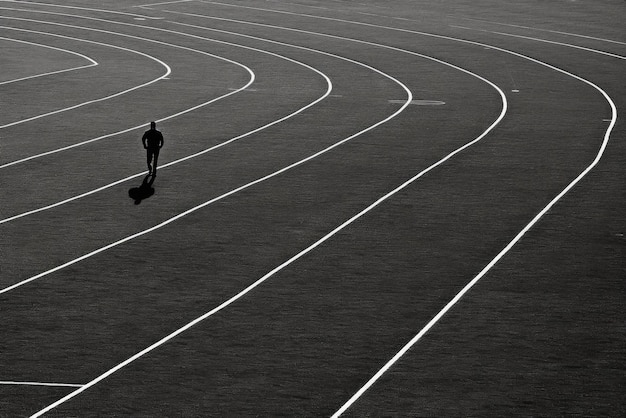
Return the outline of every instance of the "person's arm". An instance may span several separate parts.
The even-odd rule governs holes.
[[[160,132],[159,136],[160,136],[159,148],[163,148],[162,147],[164,144],[164,139],[162,134]]]
[[[147,132],[145,132],[142,137],[142,142],[144,149],[147,149],[146,138],[147,140]]]

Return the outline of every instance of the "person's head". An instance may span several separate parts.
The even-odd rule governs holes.
[[[150,128],[153,129],[157,128],[156,127],[156,122],[152,121],[150,124]]]

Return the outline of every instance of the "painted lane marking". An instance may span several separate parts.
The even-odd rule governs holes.
[[[31,386],[35,386],[58,387],[70,387],[79,388],[83,386],[82,384],[55,383],[47,382],[32,382],[10,381],[0,381],[0,385],[5,385],[12,386],[16,385]]]
[[[320,16],[308,14],[290,12],[268,9],[246,6],[223,3],[204,0],[197,0],[201,3],[213,4],[237,8],[249,9],[274,13],[298,16],[321,20],[325,20],[362,26],[383,29],[400,32],[416,34],[443,39],[480,46],[489,49],[493,49],[516,55],[517,53],[479,42],[461,39],[448,36],[406,29],[374,24],[343,19]],[[557,43],[558,44],[575,47],[597,53],[610,55],[622,59],[626,59],[625,57],[602,51],[577,46],[569,44]],[[626,45],[626,43],[599,38],[591,38],[609,42],[613,42]],[[465,29],[472,29],[467,27],[451,25],[449,26]],[[587,36],[581,35],[570,34],[568,35],[585,37]],[[569,34],[564,32],[563,34]],[[535,38],[533,39],[540,40]]]
[[[605,91],[591,82],[571,74],[575,78],[580,80],[596,88],[606,98],[610,105],[613,113],[612,121],[604,136],[602,144],[594,161],[554,198],[508,243],[506,247],[502,250],[468,283],[407,343],[343,405],[331,416],[334,418],[339,417],[349,408],[400,359],[455,305],[459,302],[464,295],[483,277],[524,237],[529,230],[551,210],[553,206],[579,182],[597,165],[605,151],[607,145],[613,128],[617,119],[617,110],[614,103]],[[568,74],[563,70],[558,70],[560,71]]]
[[[194,1],[192,0],[176,0],[178,1],[173,1],[157,3],[143,5],[133,6],[136,7],[141,8],[155,6],[162,5],[166,5],[180,3],[184,3]]]
[[[503,103],[504,104],[502,112],[499,119],[495,121],[491,127],[483,134],[483,136],[487,134],[503,117],[506,112],[506,98],[501,90],[490,82],[477,75],[473,74],[474,76],[484,80],[493,86],[500,92]],[[117,366],[119,367],[114,370],[113,369],[98,378],[94,380],[92,385],[105,378],[109,375],[113,373],[120,368],[124,367],[124,365],[134,361],[135,357],[132,359],[128,359],[131,360],[124,364],[119,365]],[[81,390],[77,391],[72,394],[68,395],[67,399],[71,398],[72,397],[81,392],[83,391]],[[49,407],[39,412],[41,413],[45,413],[46,409],[47,410],[55,407],[55,405],[50,405]],[[474,143],[482,138],[482,136],[473,141],[471,142],[473,143],[466,144],[466,147],[468,147]],[[57,405],[64,402],[66,400],[60,399],[62,400],[57,401],[56,405]],[[409,103],[412,97],[410,93],[410,91],[408,91],[409,95],[410,95],[409,100],[407,104]],[[448,65],[454,68],[458,68],[459,67],[454,67],[453,65],[445,63]],[[470,74],[472,74],[466,70],[461,69],[461,70]],[[456,151],[459,152],[463,149],[465,149],[465,147]],[[296,261],[294,260],[298,258],[293,258],[295,259],[290,260],[290,262]],[[137,357],[138,358],[144,354],[139,353],[141,354]],[[386,121],[382,121],[379,123],[383,123]],[[443,164],[443,160],[439,162]],[[244,293],[239,296],[239,297],[243,296]],[[395,116],[393,114],[390,118]],[[452,154],[448,156],[451,158]],[[270,277],[268,275],[268,277],[266,279]],[[236,300],[235,298],[233,301]],[[150,350],[147,351],[151,351],[151,348]],[[348,40],[347,37],[346,40]],[[431,167],[434,168],[434,166]],[[304,255],[304,253],[301,254]],[[433,58],[428,58],[431,59]]]
[[[208,56],[231,63],[245,69],[250,76],[250,80],[242,88],[187,109],[157,120],[154,122],[162,122],[199,109],[231,95],[236,94],[248,87],[254,82],[255,77],[253,71],[249,68],[242,64],[229,59],[205,52],[182,46],[170,44],[156,40],[102,30],[71,25],[35,20],[30,19],[12,18],[19,20],[59,26],[75,28],[91,31],[95,31],[137,39],[197,53]],[[133,127],[94,138],[53,150],[34,155],[7,163],[0,165],[1,169],[28,161],[81,146],[104,139],[126,133],[136,130],[145,128],[145,124],[141,124]],[[59,13],[47,12],[39,12],[42,13],[59,15]],[[126,24],[137,27],[144,27],[139,25]]]
[[[604,51],[594,49],[571,44],[553,41],[544,39],[513,34],[494,31],[490,31],[481,29],[471,28],[462,26],[450,25],[452,27],[460,29],[482,32],[487,33],[495,34],[523,39],[531,40],[541,42],[583,50],[589,52],[600,54],[624,60],[626,60],[625,56],[620,55]]]
[[[474,76],[484,80],[495,88],[500,94],[503,105],[501,113],[497,120],[480,136],[473,141],[458,149],[441,160],[420,173],[411,180],[404,184],[394,191],[380,199],[368,208],[355,216],[328,234],[316,243],[306,249],[279,266],[253,284],[219,306],[201,317],[200,317],[149,347],[104,373],[81,388],[43,409],[35,416],[39,416],[72,398],[88,388],[105,379],[112,374],[161,345],[237,300],[277,272],[311,251],[335,234],[363,215],[396,192],[406,187],[414,181],[439,165],[451,158],[457,153],[461,152],[480,140],[485,136],[503,119],[507,109],[507,101],[503,91],[487,80],[477,75]],[[411,92],[408,91],[409,97],[403,109],[409,104],[412,98]],[[399,112],[390,116],[389,119],[400,113]],[[445,64],[454,68],[453,64]],[[379,124],[386,122],[382,121]]]
[[[614,118],[612,120],[612,124],[613,126],[616,119],[617,115],[615,110],[614,113]],[[607,136],[612,128],[612,126],[607,132]],[[437,35],[433,35],[427,34],[426,35],[431,36],[435,36]],[[454,38],[449,38],[452,39],[454,40]],[[462,40],[458,40],[456,41],[460,41]],[[468,43],[472,43],[474,42],[470,42]],[[609,95],[605,96],[608,97],[608,96]],[[512,53],[515,54],[517,53]]]
[[[146,172],[142,172],[125,178],[101,187],[85,193],[77,195],[59,202],[36,209],[32,210],[0,220],[0,224],[12,221],[17,219],[23,217],[54,208],[70,202],[90,195],[114,186],[134,178],[142,176]],[[248,134],[229,140],[225,143],[193,155],[162,166],[164,168],[208,152],[248,135]],[[460,68],[426,56],[422,56],[424,57],[444,64],[465,72],[479,78],[479,76]],[[400,51],[414,55],[421,56],[421,55],[410,51],[400,50]],[[378,44],[371,44],[373,45],[397,50],[398,49]],[[175,31],[168,31],[175,33],[193,37],[193,35],[180,33]],[[237,36],[247,36],[247,35],[238,34],[233,32],[226,32]],[[248,36],[256,39],[263,40],[276,43],[276,41],[270,41],[265,39]],[[150,28],[156,30],[167,31],[163,29]],[[285,44],[284,45],[296,47],[295,45]],[[362,41],[352,40],[357,42],[369,43]],[[207,29],[201,26],[196,28]],[[210,29],[219,32],[224,32],[214,29]],[[180,24],[187,26],[194,26],[192,25]],[[328,35],[319,34],[323,36],[332,36]],[[352,39],[345,38],[347,41]],[[116,23],[123,24],[118,22],[109,22]],[[482,80],[490,83],[486,80]]]
[[[258,89],[250,88],[246,89],[245,91],[251,92],[255,92],[259,91]],[[235,89],[229,88],[229,90],[233,90]]]
[[[606,131],[602,145],[594,161],[541,211],[494,259],[488,264],[482,272],[469,282],[463,290],[453,299],[410,341],[362,387],[332,416],[337,418],[350,407],[367,390],[431,328],[453,306],[461,299],[463,295],[483,277],[545,214],[599,162],[609,141],[610,134],[617,120],[617,110],[615,104],[605,91],[591,82],[559,68],[519,53],[483,43],[434,34],[429,33],[352,21],[340,19],[284,12],[276,12],[327,20],[353,24],[427,36],[480,46],[486,47],[528,60],[573,77],[593,87],[601,93],[610,104],[612,111],[612,116],[610,125]],[[272,10],[258,9],[273,12]],[[231,7],[245,7],[243,6],[235,6]]]
[[[424,106],[436,106],[445,105],[445,101],[431,100],[414,100],[409,104],[413,105]],[[398,100],[388,100],[389,103],[394,104],[400,103],[404,103],[404,101]]]
[[[315,244],[275,269],[253,284],[209,312],[170,334],[89,382],[62,398],[44,408],[32,416],[34,418],[42,415],[62,404],[105,379],[114,373],[165,343],[201,321],[228,306],[262,283],[274,274],[316,247],[344,227],[337,229]],[[317,157],[368,131],[372,130],[399,115],[406,107],[412,98],[412,94],[403,84],[396,80],[400,84],[406,89],[409,97],[405,106],[383,120],[319,152],[264,177],[258,179],[178,215],[165,222],[150,229],[137,234],[103,248],[78,259],[76,262],[136,237],[143,235],[177,220],[216,201],[283,173]],[[379,70],[373,69],[379,73],[384,74]],[[393,77],[386,75],[386,77],[393,79]]]
[[[121,369],[186,331],[206,319],[224,309],[257,287],[277,273],[315,249],[336,234],[350,225],[380,204],[401,190],[407,187],[416,180],[435,168],[444,163],[458,153],[469,147],[483,138],[501,121],[507,111],[504,105],[500,116],[486,131],[473,141],[456,150],[418,174],[411,179],[392,191],[388,193],[314,243],[272,270],[252,284],[221,304],[143,350],[89,382],[85,385],[38,412],[32,417],[37,417],[46,413],[100,382]],[[502,98],[506,104],[506,99],[503,94]]]
[[[33,281],[41,278],[91,257],[95,255],[161,228],[183,217],[231,195],[274,177],[305,163],[341,145],[346,142],[383,124],[400,114],[408,105],[412,99],[412,94],[407,86],[391,76],[375,68],[360,62],[333,54],[304,47],[291,45],[295,48],[317,52],[321,54],[341,59],[358,65],[371,70],[393,81],[404,89],[408,97],[405,105],[386,118],[320,151],[272,173],[239,187],[188,210],[148,229],[127,237],[56,267],[15,284],[0,290],[0,294],[6,293]],[[324,99],[332,91],[332,85],[327,78],[329,84],[326,94],[314,102],[296,112],[296,114]],[[208,152],[206,150],[180,160],[186,160]],[[293,114],[273,122],[266,127],[283,121],[292,116]],[[240,137],[246,136],[265,128],[265,126]],[[199,39],[206,39],[196,35],[184,34]],[[238,34],[239,36],[260,39],[249,35]],[[160,29],[159,30],[180,34],[184,33]],[[267,42],[288,45],[280,42],[267,40]],[[136,177],[146,174],[144,172],[132,177]],[[226,145],[223,143],[211,149]],[[163,165],[163,168],[173,164],[173,163]]]
[[[4,219],[0,220],[0,224],[12,221],[19,218],[43,211],[51,209],[81,198],[85,197],[121,183],[133,178],[135,178],[145,174],[146,173],[139,173],[126,178],[93,190],[56,203],[49,205]],[[191,156],[189,158],[193,158],[194,157],[215,149],[220,146],[217,146]],[[183,158],[183,159],[175,161],[169,164],[164,165],[162,168],[172,165],[185,160],[188,158]],[[400,50],[400,51],[420,56],[421,55],[408,51]],[[253,38],[273,42],[262,38],[250,37]],[[452,67],[462,71],[466,71],[460,68],[452,66]],[[243,35],[230,32],[230,34],[241,36]],[[389,47],[377,44],[372,44],[374,45],[389,48]],[[115,23],[122,24],[122,23],[109,21],[109,23]],[[437,60],[424,56],[426,58],[437,61]],[[239,139],[242,137],[237,137],[232,140]],[[469,74],[475,76],[477,75],[467,72]],[[356,42],[364,42],[362,41],[353,40]],[[163,29],[157,29],[163,31],[168,31]],[[182,34],[188,36],[194,36],[187,34]],[[177,32],[173,31],[174,33],[181,34]],[[95,19],[99,21],[103,19]],[[226,31],[218,31],[222,33]],[[327,37],[331,35],[323,35]],[[349,38],[345,38],[346,40],[350,40]],[[72,16],[78,17],[74,15],[68,15]],[[284,44],[290,46],[294,45]],[[135,24],[130,26],[136,26]],[[445,63],[444,63],[446,65],[450,65]],[[444,62],[439,61],[440,63]]]
[[[321,97],[292,113],[282,118],[278,119],[263,126],[204,150],[196,153],[162,165],[161,169],[186,161],[227,145],[233,142],[259,132],[284,121],[296,115],[317,104],[326,98],[332,90],[332,82],[324,73],[309,65],[276,53],[242,45],[221,41],[217,41],[212,39],[179,32],[174,33],[212,42],[217,42],[258,52],[277,57],[304,67],[320,75],[325,81],[327,85],[326,91]],[[0,224],[6,223],[33,214],[54,208],[104,190],[138,177],[145,175],[147,172],[142,172],[127,177],[101,187],[49,205],[0,220]],[[257,90],[244,87],[234,91],[255,91]],[[156,29],[154,30],[167,31],[163,29]],[[259,40],[264,40],[263,38],[255,38]],[[276,41],[265,40],[268,42],[274,42]]]
[[[90,64],[66,69],[49,72],[20,78],[11,80],[5,81],[0,82],[0,85],[3,85],[46,76],[68,72],[91,67],[100,65],[96,61],[89,57],[83,54],[73,51],[42,44],[12,38],[0,37],[0,39],[14,42],[27,44],[59,51],[75,55],[90,61]]]
[[[123,12],[112,10],[79,7],[75,6],[61,5],[45,3],[30,1],[8,0],[0,0],[0,2],[5,2],[26,5],[34,5],[41,6],[62,8],[73,9],[86,10],[91,11],[108,13],[120,15],[150,19],[153,17],[133,13]]]
[[[602,38],[579,34],[567,32],[537,28],[519,25],[513,24],[509,24],[491,21],[471,18],[465,18],[461,17],[461,19],[471,20],[478,22],[487,23],[504,26],[520,28],[551,33],[563,35],[588,39],[617,44],[622,45],[626,45],[626,42]]]
[[[3,125],[0,125],[0,129],[18,125],[24,123],[72,110],[92,104],[108,100],[131,92],[153,84],[157,82],[171,74],[171,68],[166,63],[155,57],[138,51],[127,48],[99,42],[76,38],[44,32],[1,26],[0,25],[0,29],[6,29],[25,32],[38,34],[46,36],[58,37],[60,38],[95,44],[134,53],[146,57],[155,61],[165,67],[165,73],[159,77],[148,82],[102,98],[90,100],[79,104],[38,115]],[[4,19],[4,16],[0,16],[0,19]]]

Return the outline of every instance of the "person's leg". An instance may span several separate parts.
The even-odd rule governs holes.
[[[153,161],[153,168],[152,173],[154,177],[156,175],[158,158],[160,150],[158,148],[153,151],[154,158]]]
[[[147,151],[147,165],[149,173],[152,173],[152,166],[151,164],[153,156],[153,150],[152,150],[148,148]]]

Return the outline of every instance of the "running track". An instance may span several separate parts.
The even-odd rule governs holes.
[[[626,35],[605,22],[624,10],[623,4],[548,6],[536,11],[529,2],[503,7],[486,0],[467,9],[400,1],[382,5],[331,1],[302,3],[185,1],[148,5],[138,2],[104,2],[99,6],[0,1],[0,45],[2,49],[0,147],[0,264],[0,416],[111,416],[550,415],[620,415],[624,413],[624,230],[623,126],[617,115],[626,92],[620,78],[626,57]],[[166,139],[153,196],[136,206],[127,194],[146,174],[139,139],[149,120],[156,120]]]

